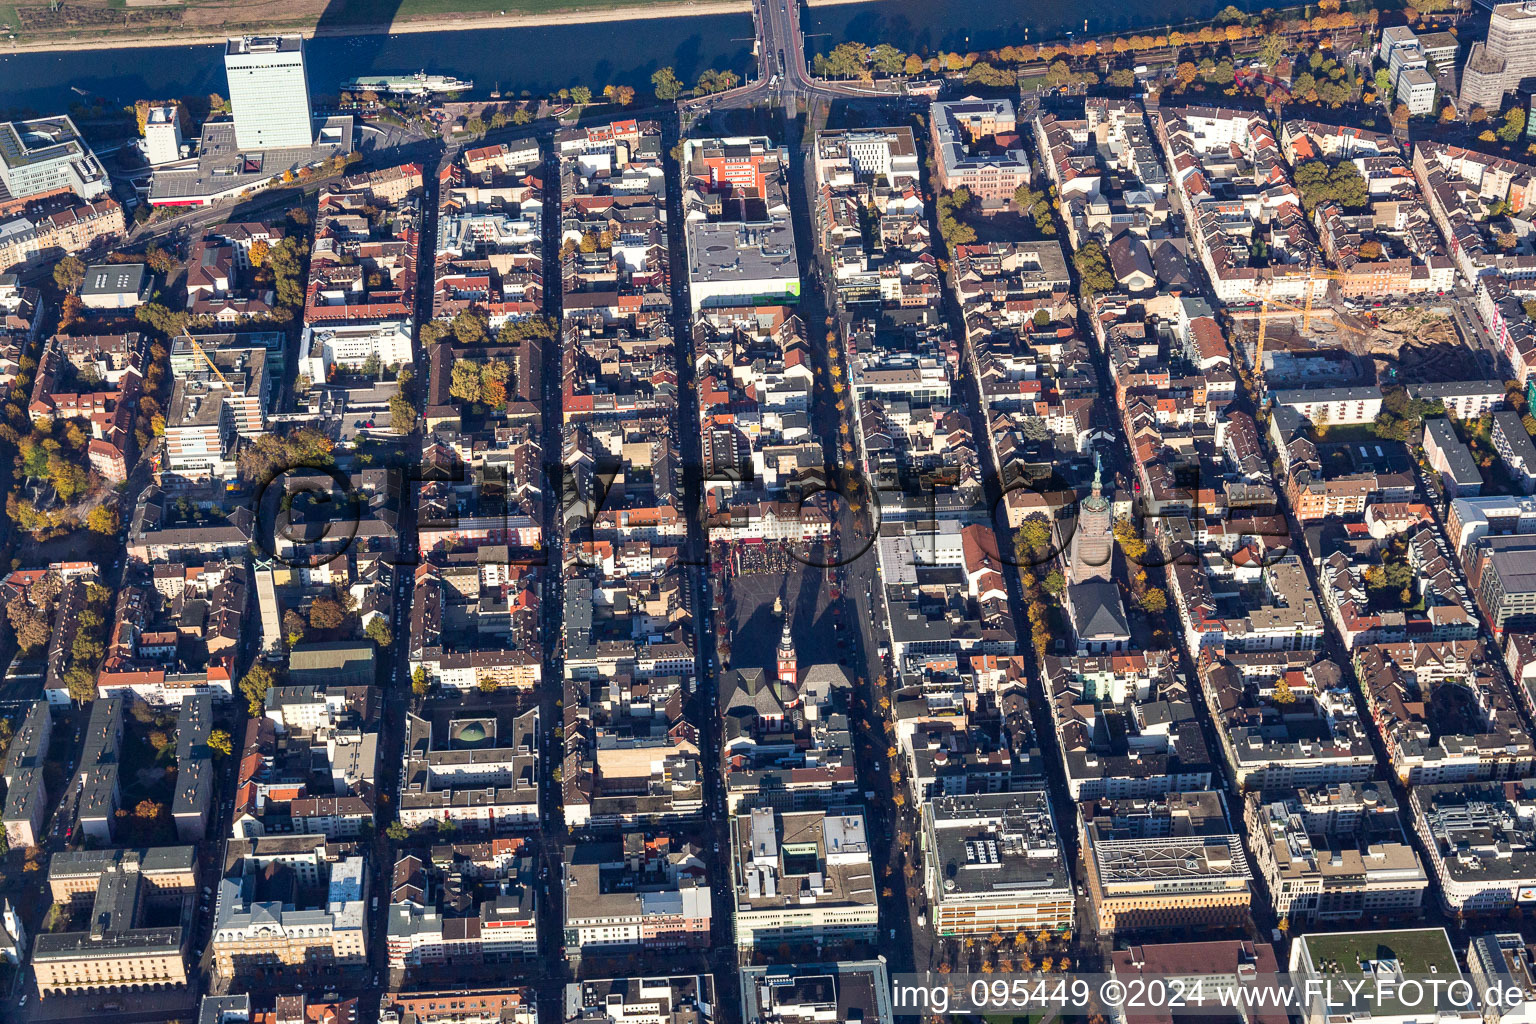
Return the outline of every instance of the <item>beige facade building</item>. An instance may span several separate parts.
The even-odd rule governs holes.
[[[190,915],[183,899],[177,899],[174,910],[149,894],[143,874],[129,866],[119,866],[100,874],[88,918],[82,919],[83,928],[37,935],[33,944],[32,966],[40,996],[108,991],[145,992],[186,986],[185,948],[188,932],[181,924],[145,928],[146,911],[157,902],[156,913],[187,921]]]
[[[197,890],[196,848],[188,845],[139,849],[116,849],[61,851],[52,856],[49,863],[48,882],[53,902],[66,904],[94,897],[102,874],[115,870],[136,871],[142,878],[145,895],[151,899],[174,898],[180,895],[193,893]]]
[[[332,863],[320,859],[326,845],[323,835],[265,837],[230,844],[232,863],[220,885],[211,944],[219,977],[227,978],[297,966],[326,967],[366,963],[366,880],[362,857],[351,857]],[[304,898],[305,893],[323,889],[323,900]]]
[[[1079,804],[1080,842],[1086,870],[1086,890],[1103,933],[1199,926],[1241,926],[1248,918],[1251,899],[1251,874],[1241,841],[1229,825],[1220,792],[1174,794],[1154,800],[1086,801]]]

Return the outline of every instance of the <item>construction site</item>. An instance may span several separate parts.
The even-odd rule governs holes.
[[[1319,301],[1309,305],[1272,302],[1262,309],[1229,310],[1234,344],[1249,365],[1260,365],[1269,388],[1328,386],[1374,383],[1387,385],[1399,379],[1430,383],[1487,377],[1490,359],[1456,313],[1450,299],[1430,304],[1351,309],[1341,301]]]

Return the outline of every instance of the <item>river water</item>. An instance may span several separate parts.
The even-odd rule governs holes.
[[[598,92],[608,83],[648,88],[651,72],[670,64],[688,84],[706,67],[745,73],[751,60],[752,22],[748,14],[716,14],[707,16],[506,29],[322,38],[307,43],[307,63],[313,96],[334,95],[341,80],[365,73],[407,73],[422,70],[473,79],[478,97],[498,86],[506,93],[546,94],[563,87],[586,85]],[[839,41],[889,42],[907,51],[986,49],[1019,42],[1061,37],[1072,31],[1108,32],[1209,15],[1224,5],[1224,0],[1131,0],[874,0],[809,9],[805,19],[809,51],[826,50]],[[227,92],[220,44],[23,53],[0,56],[0,112],[60,112],[82,97],[72,86],[113,103]],[[1258,7],[1263,0],[1239,0],[1239,6]]]

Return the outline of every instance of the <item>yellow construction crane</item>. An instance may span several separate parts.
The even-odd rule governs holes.
[[[209,366],[217,378],[228,388],[233,389],[233,385],[223,374],[212,359],[193,336],[186,335],[185,339]]]
[[[1316,279],[1335,280],[1344,279],[1350,275],[1341,271],[1321,269],[1309,270],[1303,304],[1299,305],[1251,292],[1244,295],[1260,303],[1259,327],[1253,367],[1255,373],[1262,373],[1262,362],[1270,310],[1274,308],[1291,312],[1301,312],[1303,317],[1302,327],[1303,333],[1310,333],[1315,289],[1311,286]]]

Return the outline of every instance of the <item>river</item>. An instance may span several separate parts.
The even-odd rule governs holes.
[[[752,21],[746,13],[555,26],[322,38],[307,43],[307,63],[313,96],[334,95],[341,80],[365,73],[406,73],[422,70],[474,79],[476,96],[485,96],[498,85],[512,96],[524,89],[537,95],[580,84],[599,90],[608,83],[648,88],[651,72],[669,64],[689,84],[706,68],[731,69],[745,75],[751,61]],[[805,19],[810,51],[826,50],[839,41],[884,42],[919,52],[992,48],[1024,41],[1059,37],[1074,31],[1109,32],[1209,15],[1225,4],[1217,0],[1167,0],[1127,4],[1110,0],[875,0],[810,8]],[[72,86],[113,103],[227,92],[219,44],[8,54],[0,57],[0,114],[54,113],[83,98]],[[1240,0],[1239,6],[1259,7],[1261,0]]]

